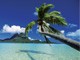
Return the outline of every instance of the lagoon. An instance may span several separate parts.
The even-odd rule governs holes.
[[[80,58],[80,52],[72,48],[67,45],[63,44],[49,44],[51,45],[47,44],[39,44],[25,43],[0,43],[0,60],[79,60]]]

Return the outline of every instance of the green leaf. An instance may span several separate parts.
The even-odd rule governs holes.
[[[36,23],[36,21],[31,21],[33,22],[30,22],[27,26],[25,30],[26,35],[28,38],[28,33]]]
[[[57,13],[53,12],[49,14],[49,12],[48,14],[47,12],[44,18],[44,20],[48,23],[61,25],[66,26],[67,24],[67,23],[63,17],[59,15],[61,14],[58,12]]]
[[[65,26],[67,25],[67,23],[63,17],[59,16],[55,16],[55,18],[53,22],[55,24],[57,24]]]
[[[48,31],[47,29],[48,33],[52,33],[61,34],[61,32],[54,28],[49,25],[46,24],[48,23],[42,23],[45,25],[42,25],[48,29]],[[45,32],[46,32],[46,31],[45,30]]]
[[[53,8],[53,5],[51,4],[47,4],[47,6],[44,2],[44,5],[43,3],[39,9],[37,8],[39,18],[43,19],[42,18],[44,17],[45,13],[47,13],[52,6]]]
[[[49,13],[49,14],[53,16],[57,15],[61,15],[62,14],[58,11],[53,11]]]
[[[38,10],[40,9],[36,7],[36,12],[40,11]]]
[[[48,4],[44,6],[44,13],[48,12],[49,11],[52,6],[53,8],[53,5],[52,4]]]

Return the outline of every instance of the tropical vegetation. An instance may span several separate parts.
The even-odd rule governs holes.
[[[62,17],[60,12],[58,11],[53,11],[49,12],[51,8],[55,7],[51,4],[45,4],[45,3],[40,6],[42,7],[36,8],[36,12],[38,13],[38,19],[31,22],[27,25],[25,32],[27,37],[28,37],[28,33],[35,24],[39,25],[38,26],[38,31],[41,32],[47,32],[52,33],[61,34],[61,32],[49,25],[52,24],[56,24],[60,25],[65,26],[67,25],[67,21],[66,23],[65,18]],[[45,36],[44,36],[46,40],[46,42],[49,42],[48,38]]]
[[[51,11],[50,13],[50,9],[54,7],[54,5],[50,4],[44,4],[46,3],[42,4],[39,8],[36,8],[36,12],[38,13],[37,17],[38,15],[38,19],[34,20],[28,24],[25,30],[26,36],[27,37],[28,37],[28,33],[36,23],[38,26],[38,32],[43,36],[44,36],[45,39],[48,44],[50,42],[47,36],[49,36],[53,38],[60,40],[59,41],[63,42],[68,45],[76,49],[76,50],[80,50],[79,47],[80,47],[80,43],[74,40],[67,38],[64,36],[62,36],[62,33],[58,30],[51,26],[53,23],[53,25],[56,24],[58,25],[67,26],[67,22],[65,21],[65,17],[64,19],[59,11]]]

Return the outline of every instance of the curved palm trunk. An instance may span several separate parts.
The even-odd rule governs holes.
[[[42,32],[39,33],[46,35],[47,35],[53,38],[55,38],[62,42],[66,44],[79,51],[80,51],[80,43],[74,40],[67,38],[63,36],[61,36],[54,34]]]
[[[49,39],[45,36],[44,37],[47,43],[50,43]],[[44,32],[44,29],[42,25],[41,26],[41,31]]]
[[[44,32],[45,30],[42,24],[40,24],[39,29],[40,32]],[[46,43],[51,43],[47,37],[45,35],[44,37],[46,41]]]

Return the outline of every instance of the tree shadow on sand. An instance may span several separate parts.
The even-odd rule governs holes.
[[[35,60],[29,53],[41,54],[45,54],[48,55],[53,56],[53,54],[51,54],[39,51],[29,50],[20,50],[20,52],[22,52],[27,53],[27,54],[31,60]]]

